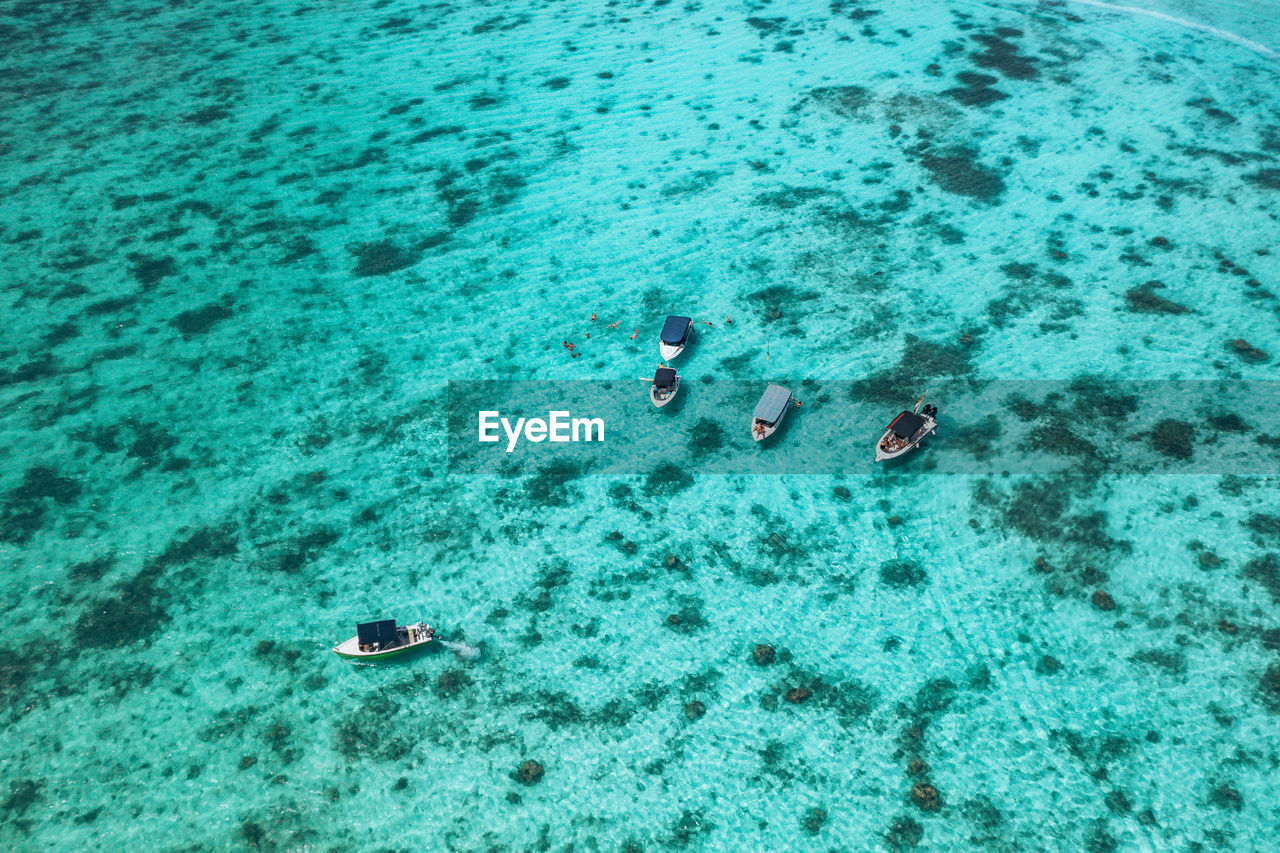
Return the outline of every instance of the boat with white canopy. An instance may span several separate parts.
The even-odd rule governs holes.
[[[762,441],[776,432],[783,421],[788,410],[794,406],[799,407],[799,402],[794,399],[789,390],[777,385],[769,384],[753,412],[752,423],[752,436],[755,441]]]

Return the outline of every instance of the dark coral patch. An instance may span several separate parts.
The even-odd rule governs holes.
[[[1266,553],[1247,562],[1242,571],[1244,577],[1259,584],[1265,588],[1275,602],[1280,603],[1280,560],[1275,553]]]
[[[44,335],[45,342],[50,346],[55,346],[79,336],[79,328],[72,322],[64,322],[52,328],[49,332]]]
[[[871,102],[872,95],[870,91],[862,86],[852,85],[840,86],[821,87],[811,90],[810,97],[817,103],[823,106],[840,116],[847,118],[856,118],[860,111]]]
[[[1218,431],[1236,433],[1250,431],[1250,426],[1240,415],[1233,413],[1224,413],[1222,414],[1209,416],[1206,420],[1212,428]]]
[[[967,106],[987,106],[1009,97],[1006,93],[994,88],[993,84],[997,82],[997,77],[976,72],[967,71],[956,74],[956,79],[963,85],[946,90],[942,93]]]
[[[1267,353],[1259,348],[1254,346],[1248,341],[1244,339],[1234,339],[1229,344],[1229,349],[1245,362],[1254,363],[1259,363],[1268,361],[1270,357]]]
[[[182,117],[185,122],[198,126],[206,126],[218,121],[231,117],[230,111],[220,106],[212,105],[191,113],[187,114]]]
[[[554,461],[527,479],[524,487],[526,495],[531,501],[547,506],[566,506],[577,492],[570,483],[584,473],[582,469],[572,463],[565,461]]]
[[[188,337],[207,332],[217,323],[233,316],[233,312],[228,304],[228,300],[222,302],[206,304],[202,307],[181,312],[169,321],[169,325]]]
[[[1151,436],[1152,445],[1156,451],[1166,456],[1177,459],[1190,459],[1194,452],[1194,441],[1195,437],[1194,428],[1191,424],[1173,419],[1164,419],[1155,424],[1152,429]]]
[[[51,355],[47,352],[36,358],[23,364],[11,371],[0,370],[0,387],[16,384],[31,382],[57,375],[57,368]]]
[[[1125,293],[1126,309],[1133,313],[1144,313],[1178,315],[1187,314],[1192,311],[1186,306],[1161,296],[1154,291],[1166,287],[1162,282],[1154,280],[1132,288]]]
[[[924,828],[918,821],[906,816],[901,816],[895,819],[885,835],[885,841],[890,848],[896,850],[904,850],[915,848],[923,838]]]
[[[152,287],[164,278],[177,273],[177,268],[173,258],[167,256],[161,257],[153,257],[135,254],[129,257],[132,262],[131,273],[144,289]]]
[[[689,432],[688,448],[692,455],[697,456],[718,451],[724,446],[725,436],[723,428],[717,423],[709,419],[703,418],[693,425]]]
[[[538,784],[543,778],[545,774],[545,768],[543,764],[535,760],[530,759],[521,763],[521,764],[512,775],[513,779],[523,785],[530,786]]]
[[[860,22],[872,17],[882,14],[881,10],[873,8],[868,8],[866,0],[832,0],[829,7],[832,15],[841,15],[855,22]]]
[[[1247,181],[1261,188],[1275,190],[1280,190],[1280,168],[1266,168],[1244,176]]]
[[[104,299],[91,304],[82,311],[84,317],[96,317],[108,314],[115,314],[132,306],[139,301],[139,297],[135,295],[117,297]]]
[[[996,71],[1008,79],[1023,80],[1035,79],[1038,75],[1037,62],[1034,58],[1022,55],[1016,45],[998,36],[992,35],[978,35],[973,38],[986,49],[969,56],[976,65]]]
[[[24,500],[50,499],[59,504],[65,505],[74,501],[81,493],[81,486],[79,482],[71,478],[60,475],[56,470],[45,466],[33,466],[27,470],[22,484],[9,493],[9,499]]]
[[[41,798],[42,780],[21,779],[10,782],[10,794],[0,806],[5,813],[20,815],[24,813]]]
[[[16,544],[26,543],[43,527],[46,515],[53,505],[64,506],[72,504],[80,495],[82,487],[77,480],[62,475],[53,468],[37,465],[28,469],[21,484],[8,492],[0,506],[0,540]]]
[[[416,263],[418,259],[417,255],[389,239],[385,239],[367,243],[356,244],[347,248],[356,259],[356,265],[353,270],[353,274],[359,277],[367,277],[389,274],[406,268]]]
[[[380,692],[374,692],[365,696],[352,712],[335,727],[335,746],[340,754],[349,760],[364,758],[374,758],[397,761],[407,755],[411,747],[403,738],[395,734],[396,729],[388,724],[400,709],[400,705],[391,698]]]
[[[112,554],[73,564],[68,570],[68,578],[79,583],[94,582],[98,581],[114,566],[116,561]]]
[[[161,570],[159,566],[151,565],[117,587],[115,595],[97,600],[79,617],[76,626],[78,641],[90,647],[118,648],[140,640],[146,641],[170,618],[161,600],[163,595],[157,584]]]
[[[280,553],[263,565],[269,569],[291,574],[299,572],[319,557],[323,550],[340,539],[339,531],[329,527],[320,526],[296,538]]]
[[[851,384],[850,395],[853,399],[889,403],[900,402],[903,387],[918,387],[932,380],[962,377],[972,372],[970,349],[963,345],[946,345],[907,334],[901,357],[897,365]]]
[[[185,538],[177,539],[168,545],[164,551],[153,560],[153,565],[160,568],[186,564],[199,559],[214,559],[234,555],[238,550],[238,542],[232,527],[202,527],[191,532],[179,531],[187,534]]]
[[[923,567],[913,561],[903,560],[885,562],[881,567],[879,572],[881,581],[884,585],[895,588],[904,588],[923,585],[927,580],[927,574]]]
[[[1269,666],[1259,681],[1259,695],[1264,705],[1273,712],[1280,713],[1280,664]]]
[[[663,464],[649,473],[645,480],[644,489],[647,495],[670,495],[688,488],[694,483],[693,477],[682,466],[671,464]]]
[[[927,153],[919,157],[920,164],[929,172],[932,182],[948,193],[964,196],[992,204],[1003,194],[1005,187],[1003,179],[998,172],[982,164],[978,159],[978,151],[967,148],[957,148],[939,153]]]
[[[801,820],[801,827],[808,835],[815,836],[819,834],[828,820],[828,814],[825,808],[818,806],[814,806],[806,811]]]

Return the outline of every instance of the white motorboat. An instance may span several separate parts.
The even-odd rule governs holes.
[[[794,406],[799,407],[799,402],[794,400],[789,390],[770,383],[753,412],[751,433],[754,441],[762,441],[776,432],[782,423],[788,410]]]
[[[666,405],[673,400],[680,387],[680,377],[674,369],[667,367],[658,367],[653,378],[649,396],[654,406],[660,408]]]
[[[434,629],[420,621],[412,625],[398,627],[394,619],[357,624],[357,635],[346,640],[332,649],[342,658],[378,661],[389,658],[430,643],[435,637]]]
[[[911,412],[903,411],[891,422],[876,446],[875,461],[878,462],[901,457],[917,446],[928,434],[936,435],[937,419],[937,408],[933,406],[924,406],[924,394]]]
[[[664,362],[668,362],[681,354],[688,342],[693,323],[692,318],[681,316],[672,315],[667,317],[660,334],[660,342],[659,349],[661,358]]]

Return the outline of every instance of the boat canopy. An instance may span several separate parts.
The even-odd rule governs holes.
[[[776,423],[782,415],[791,400],[791,393],[786,389],[776,385],[769,385],[753,413],[753,418],[769,424]]]
[[[674,345],[682,344],[686,341],[692,320],[689,317],[670,315],[666,319],[660,335],[661,342]]]
[[[368,645],[376,643],[385,645],[395,643],[397,639],[396,622],[393,618],[374,622],[357,624],[358,641],[359,645]]]
[[[890,426],[897,437],[901,439],[908,439],[917,433],[924,424],[924,418],[920,415],[904,411],[892,422]]]
[[[657,369],[654,377],[653,384],[659,388],[669,388],[675,385],[677,374],[676,370],[672,368],[663,367]]]

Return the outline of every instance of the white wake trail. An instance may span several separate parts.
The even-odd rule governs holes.
[[[1111,11],[1140,15],[1209,34],[1241,46],[1270,59],[1280,59],[1280,54],[1265,45],[1223,29],[1155,10],[1138,7],[1108,3],[1101,0],[1068,0],[1068,2],[1080,4]]]

